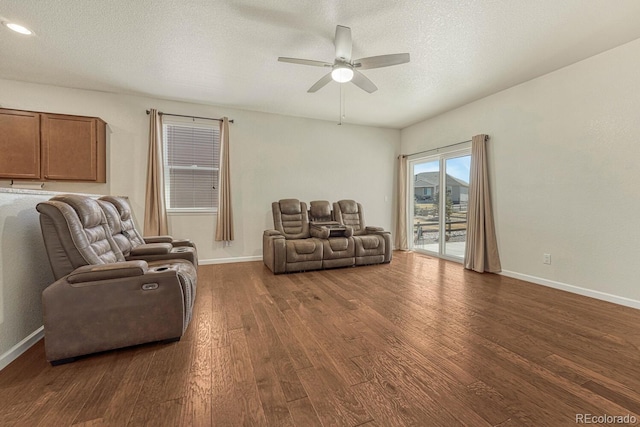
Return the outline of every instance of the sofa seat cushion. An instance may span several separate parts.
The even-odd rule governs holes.
[[[323,254],[323,245],[321,240],[314,238],[307,239],[298,239],[286,240],[286,255],[287,263],[291,263],[313,261],[321,261]]]
[[[351,258],[355,257],[355,245],[352,237],[335,237],[326,239],[322,242],[324,246],[323,251],[323,259],[327,260],[330,259]]]
[[[328,268],[349,267],[355,265],[355,245],[353,237],[334,237],[323,240],[323,268]]]
[[[354,236],[356,254],[356,257],[378,255],[385,255],[385,240],[383,236],[377,235],[362,235],[360,236]]]

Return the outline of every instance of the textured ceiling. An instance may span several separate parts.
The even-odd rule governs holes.
[[[20,36],[0,25],[0,78],[112,92],[143,94],[148,96],[338,121],[341,85],[333,82],[313,95],[306,90],[325,73],[325,69],[277,62],[278,55],[333,62],[334,55],[333,38],[336,24],[352,27],[354,58],[404,52],[410,52],[411,63],[392,67],[363,71],[380,89],[371,95],[350,84],[342,85],[345,99],[345,122],[400,128],[544,74],[640,37],[640,0],[345,0],[341,1],[297,0],[242,1],[172,0],[109,0],[101,1],[57,0],[0,0],[0,19],[19,22],[35,31],[35,37]]]

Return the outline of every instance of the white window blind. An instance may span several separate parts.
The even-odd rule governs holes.
[[[219,124],[163,123],[165,154],[164,158],[165,166],[165,193],[167,209],[195,211],[207,210],[208,211],[217,209],[218,191],[219,157]]]

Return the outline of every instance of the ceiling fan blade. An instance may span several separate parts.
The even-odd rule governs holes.
[[[373,93],[378,89],[376,85],[369,79],[363,74],[356,70],[352,70],[354,71],[354,75],[351,81],[353,83],[357,86],[369,93]]]
[[[308,91],[308,93],[314,93],[326,85],[331,81],[332,81],[331,73],[328,73],[315,83]]]
[[[347,62],[351,61],[352,48],[352,44],[351,29],[348,27],[337,25],[336,30],[335,36],[336,58],[339,58]]]
[[[302,59],[297,58],[279,57],[278,60],[280,62],[294,63],[295,64],[315,66],[322,67],[329,66],[330,68],[333,64],[321,61]]]
[[[371,69],[384,67],[407,63],[410,61],[410,57],[409,53],[402,53],[398,54],[392,54],[362,58],[354,61],[354,67],[361,69]]]

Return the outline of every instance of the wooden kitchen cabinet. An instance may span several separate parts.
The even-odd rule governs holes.
[[[40,114],[32,112],[0,109],[0,177],[14,179],[39,179],[41,175],[40,150]]]
[[[42,178],[49,180],[65,180],[105,182],[105,123],[98,118],[52,114],[41,114],[41,144]]]
[[[101,118],[25,111],[0,109],[0,178],[25,179],[35,179],[45,181],[89,181],[102,183],[106,182],[106,124]]]

